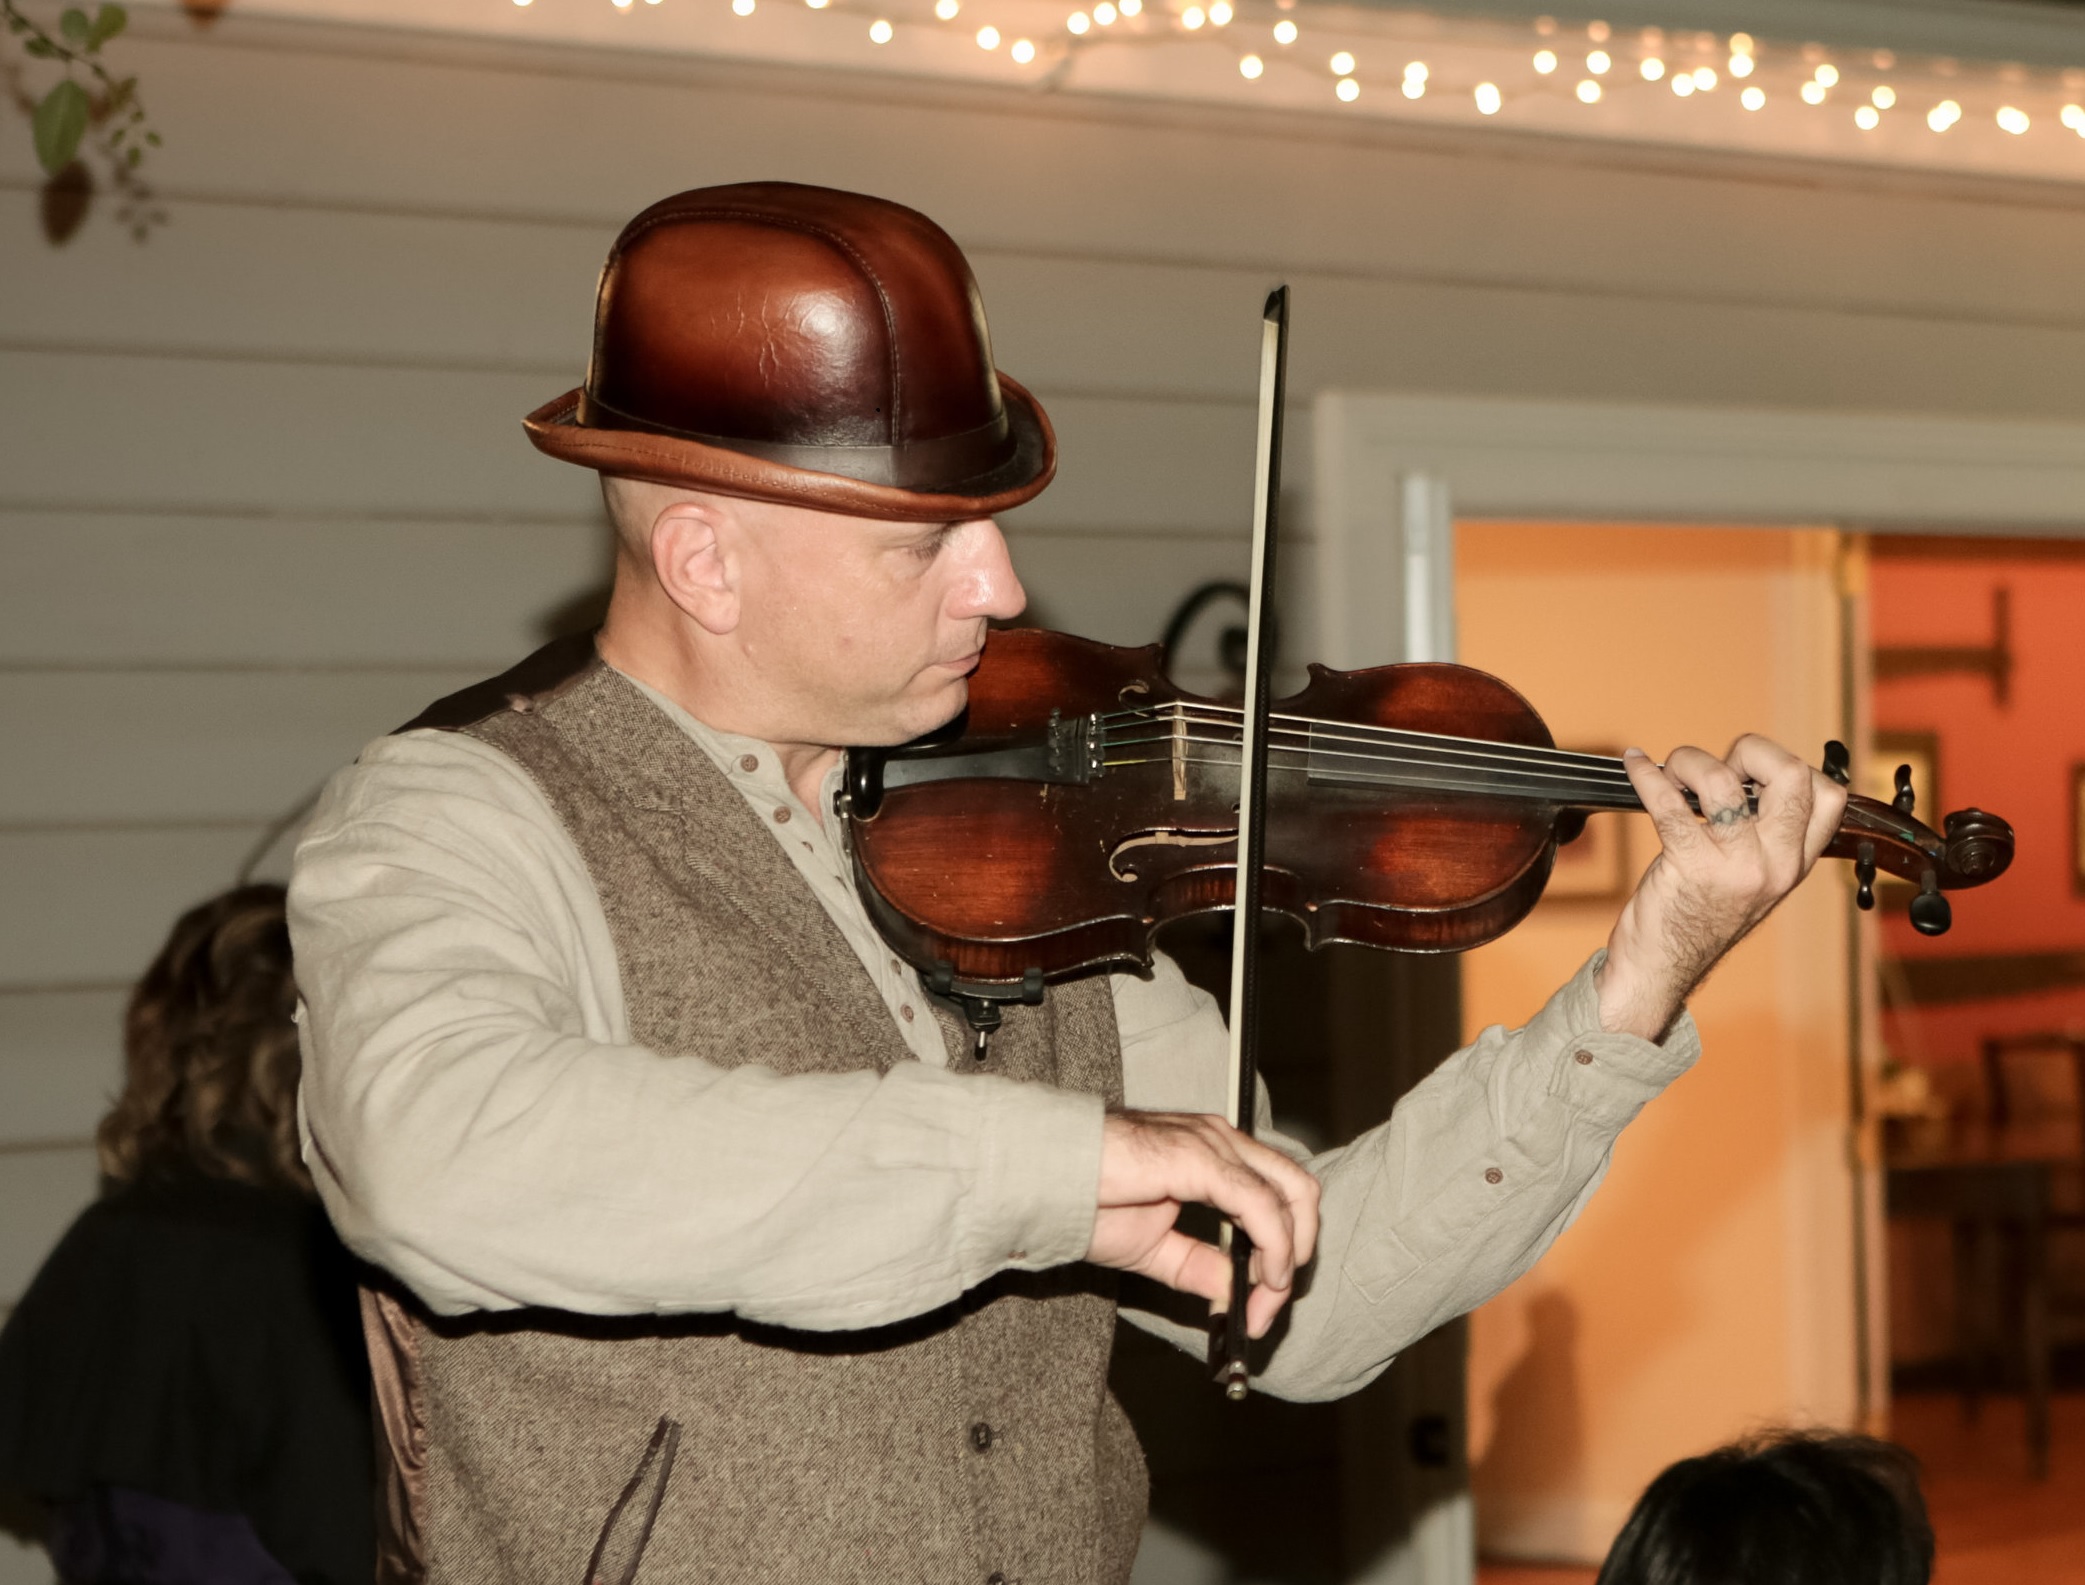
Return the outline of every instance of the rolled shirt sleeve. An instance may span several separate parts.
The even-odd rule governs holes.
[[[658,1053],[630,1041],[611,941],[584,865],[535,785],[504,756],[468,737],[418,733],[382,740],[331,783],[298,849],[290,898],[305,1068],[299,1103],[308,1160],[324,1202],[350,1248],[401,1278],[437,1313],[544,1306],[589,1313],[732,1311],[752,1320],[805,1329],[862,1329],[930,1311],[1007,1266],[1038,1269],[1082,1259],[1091,1236],[1099,1170],[1099,1099],[906,1061],[885,1072],[789,1075]]]
[[[1476,1307],[1526,1271],[1581,1210],[1604,1176],[1615,1137],[1639,1110],[1699,1057],[1698,1032],[1684,1012],[1660,1044],[1601,1029],[1594,981],[1605,953],[1595,955],[1522,1029],[1488,1028],[1400,1099],[1387,1121],[1342,1147],[1313,1156],[1269,1127],[1261,1135],[1309,1167],[1322,1183],[1320,1242],[1314,1260],[1258,1382],[1265,1392],[1299,1401],[1335,1398],[1365,1386],[1401,1349],[1441,1324]],[[1126,1103],[1139,1109],[1220,1112],[1224,1106],[1227,1040],[1217,1005],[1162,958],[1148,980],[1118,975],[1113,986],[1124,1035]],[[1196,1353],[1206,1345],[1202,1330],[1151,1312],[1125,1309],[1125,1318]],[[1258,1116],[1272,1117],[1263,1088]]]

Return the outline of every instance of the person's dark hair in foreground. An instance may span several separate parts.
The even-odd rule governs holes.
[[[1786,1432],[1756,1438],[1673,1464],[1642,1495],[1598,1574],[1597,1585],[1928,1585],[1933,1567],[1933,1537],[1920,1494],[1916,1461],[1900,1447],[1860,1436]]]
[[[0,1490],[36,1499],[57,1574],[71,1585],[357,1585],[375,1572],[368,1373],[359,1334],[355,1271],[320,1210],[299,1155],[294,1105],[301,1066],[293,1017],[296,998],[282,887],[248,884],[185,913],[131,996],[124,1023],[125,1086],[96,1132],[105,1189],[54,1249],[0,1335]]]

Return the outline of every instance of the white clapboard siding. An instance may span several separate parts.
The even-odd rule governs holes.
[[[455,671],[0,672],[0,740],[9,746],[0,763],[0,831],[15,825],[166,820],[242,820],[265,823],[306,796],[366,743],[414,717],[426,704],[487,674],[475,668]]]
[[[0,668],[300,667],[356,665],[386,669],[463,667],[488,676],[544,641],[562,605],[610,576],[610,538],[597,513],[564,521],[368,519],[266,515],[222,516],[171,511],[0,510]]]
[[[167,823],[142,828],[90,826],[0,829],[0,991],[46,986],[80,987],[128,984],[145,968],[177,916],[194,903],[232,884],[242,859],[265,834],[265,822],[189,826]]]
[[[70,501],[111,510],[147,509],[502,514],[587,518],[599,512],[594,475],[536,454],[522,435],[518,419],[544,393],[542,381],[509,374],[48,351],[0,351],[0,429],[18,452],[0,483],[0,504],[23,507]],[[1025,512],[1034,526],[1098,521],[1161,531],[1203,531],[1249,517],[1252,417],[1251,401],[1166,401],[1045,393],[1060,438],[1063,479]]]
[[[206,179],[210,192],[437,212],[548,216],[613,225],[639,204],[680,187],[759,175],[861,186],[921,205],[972,246],[1157,253],[1179,258],[1515,280],[1546,272],[1605,291],[1639,282],[1657,294],[1966,308],[1998,305],[2076,321],[2078,303],[2035,257],[2048,247],[2085,244],[2085,216],[2071,193],[2015,185],[2016,202],[1983,202],[1965,182],[1800,162],[1733,161],[1501,135],[1469,137],[1309,118],[1146,108],[820,74],[605,56],[578,49],[443,52],[371,38],[362,54],[338,47],[339,30],[246,25],[234,14],[213,35],[128,40],[129,60],[156,85],[155,113],[183,133],[158,162],[169,189]],[[5,150],[0,173],[28,175],[27,151]],[[477,59],[494,53],[510,69],[487,72]]]
[[[0,1118],[0,1149],[41,1142],[86,1141],[120,1085],[121,1024],[126,995],[118,989],[0,993]],[[12,1291],[0,1285],[0,1303]]]
[[[183,352],[506,372],[530,378],[529,399],[546,398],[579,377],[593,275],[613,227],[417,215],[377,215],[249,203],[190,201],[148,249],[108,225],[90,227],[61,253],[40,242],[30,193],[0,194],[0,272],[22,285],[0,303],[0,346]],[[1857,303],[1800,287],[1717,301],[1699,287],[1643,291],[1545,276],[1538,257],[1519,279],[1376,278],[1285,268],[1298,302],[1292,376],[1299,391],[1385,384],[1459,391],[1848,405],[1886,389],[1899,406],[1945,408],[1977,393],[1985,405],[2028,413],[2068,399],[2063,373],[2085,349],[2085,316],[1997,302],[1968,315],[1943,305]],[[1004,364],[1031,386],[1081,391],[1231,397],[1250,395],[1255,372],[1250,316],[1275,269],[983,250],[975,258]],[[1963,369],[1979,366],[1981,393],[1963,391]]]

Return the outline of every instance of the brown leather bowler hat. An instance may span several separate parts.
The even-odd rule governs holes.
[[[1027,501],[1043,489],[1056,469],[1054,431],[1034,397],[994,369],[982,301],[962,253],[936,224],[913,210],[862,194],[768,181],[699,189],[656,203],[625,226],[599,281],[593,352],[585,385],[528,415],[525,429],[543,453],[607,473],[855,515],[923,522],[988,515]]]

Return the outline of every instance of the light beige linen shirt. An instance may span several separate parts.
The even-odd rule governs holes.
[[[782,1075],[656,1054],[631,1041],[614,947],[590,874],[547,801],[517,764],[468,735],[421,730],[378,740],[330,783],[298,848],[289,903],[300,987],[305,1157],[348,1246],[401,1278],[441,1314],[542,1305],[585,1313],[729,1312],[776,1326],[826,1330],[870,1327],[933,1310],[1010,1265],[1034,1270],[1083,1258],[1096,1212],[1102,1110],[1097,1098],[954,1071],[916,976],[882,944],[855,890],[843,842],[793,795],[769,744],[712,730],[645,688],[746,797],[860,958],[915,1058],[887,1072]],[[1488,1029],[1400,1101],[1391,1119],[1345,1147],[1315,1155],[1269,1132],[1324,1183],[1318,1259],[1261,1385],[1290,1398],[1331,1397],[1365,1384],[1410,1340],[1480,1303],[1531,1265],[1593,1193],[1619,1130],[1699,1053],[1686,1016],[1660,1045],[1599,1029],[1594,960],[1520,1030]],[[1220,1010],[1161,954],[1149,976],[1113,975],[1128,1107],[1221,1113],[1228,1046]],[[1199,1350],[1200,1330],[1129,1311],[1135,1322]]]

